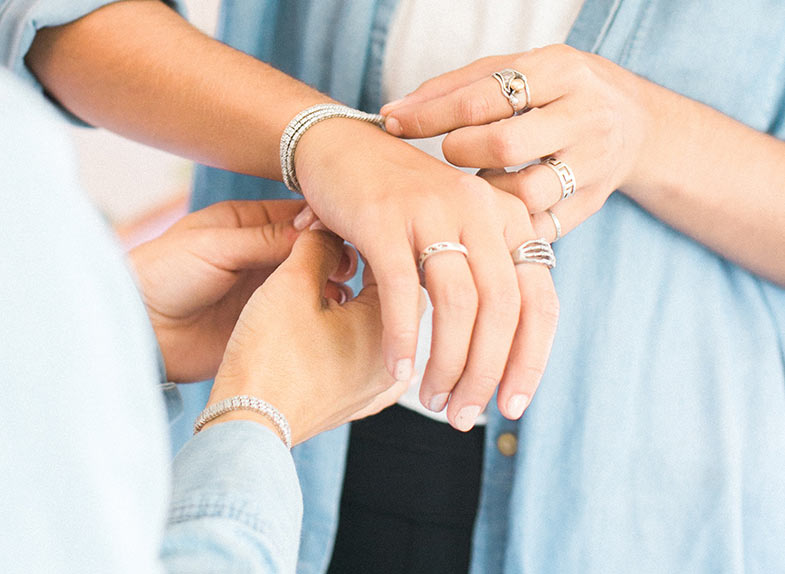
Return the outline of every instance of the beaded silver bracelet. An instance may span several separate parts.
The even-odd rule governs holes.
[[[332,118],[344,118],[361,120],[383,128],[385,120],[384,116],[364,112],[339,104],[327,103],[312,106],[302,111],[291,120],[284,131],[280,141],[280,159],[283,182],[291,191],[302,193],[295,171],[294,160],[295,151],[298,143],[307,130],[322,121]]]
[[[291,449],[292,445],[291,430],[288,422],[284,415],[276,408],[270,404],[258,398],[248,395],[238,395],[220,401],[203,410],[194,424],[194,434],[198,433],[207,423],[222,415],[235,410],[250,410],[263,416],[272,422],[286,446]]]

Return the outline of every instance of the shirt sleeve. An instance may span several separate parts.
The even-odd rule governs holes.
[[[36,34],[42,28],[68,24],[102,7],[113,3],[118,0],[0,0],[0,65],[5,67],[41,92],[44,89],[26,65],[24,59],[32,44]],[[163,0],[170,6],[182,14],[186,14],[181,0]],[[84,125],[83,122],[64,109],[58,106],[61,112],[71,121]]]
[[[193,437],[177,455],[173,466],[174,484],[170,514],[164,542],[162,557],[166,571],[174,573],[248,572],[295,573],[302,514],[302,498],[292,457],[278,436],[266,427],[250,421],[231,421],[210,427]]]

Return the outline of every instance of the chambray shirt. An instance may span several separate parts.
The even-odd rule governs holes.
[[[656,573],[785,572],[785,350],[785,291],[749,273],[652,217],[618,192],[598,213],[555,245],[559,266],[552,272],[561,303],[561,320],[548,369],[531,407],[520,422],[507,421],[489,404],[483,479],[473,542],[472,574]],[[602,55],[651,80],[707,104],[759,130],[785,138],[785,4],[778,0],[587,0],[567,40],[570,45]],[[225,2],[219,34],[224,41],[304,80],[349,105],[376,111],[381,104],[382,58],[396,0],[298,0]],[[346,427],[321,435],[294,450],[305,506],[298,573],[321,574],[328,564],[337,522],[348,432]],[[200,207],[225,198],[288,197],[281,184],[207,168],[198,169],[193,205]],[[495,442],[503,432],[516,435],[519,447],[513,456],[502,455]],[[206,399],[206,386],[185,401],[196,411]],[[19,47],[0,56],[20,71]],[[72,0],[46,0],[35,4],[63,10]],[[785,259],[785,246],[770,257]]]
[[[3,411],[0,422],[0,568],[4,574],[84,574],[181,572],[185,574],[228,572],[295,572],[302,503],[292,458],[275,433],[257,423],[236,421],[213,426],[190,440],[171,463],[166,413],[159,381],[155,339],[139,295],[108,228],[78,187],[73,151],[61,122],[41,96],[0,68],[0,358]]]

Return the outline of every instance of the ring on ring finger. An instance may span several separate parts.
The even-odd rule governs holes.
[[[548,156],[540,160],[540,164],[549,167],[558,177],[562,192],[561,201],[570,197],[576,192],[576,180],[573,170],[563,161],[553,156]]]
[[[560,221],[553,211],[551,209],[547,209],[546,212],[550,217],[554,225],[555,229],[555,237],[551,243],[557,242],[562,236],[562,229]]]
[[[544,265],[549,269],[553,269],[556,265],[556,260],[555,255],[551,246],[543,237],[538,239],[530,240],[525,242],[511,252],[511,254],[514,265],[529,263],[540,264]]]

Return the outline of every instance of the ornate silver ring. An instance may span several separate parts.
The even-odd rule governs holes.
[[[570,197],[576,192],[576,181],[574,173],[567,164],[553,156],[549,156],[540,160],[541,165],[545,165],[554,171],[558,178],[561,186],[562,195],[561,201]]]
[[[511,252],[513,263],[516,265],[524,263],[532,263],[545,265],[549,269],[553,269],[556,265],[556,259],[551,245],[543,238],[542,238],[527,241]]]
[[[492,76],[499,82],[502,93],[507,99],[513,111],[513,115],[518,115],[528,110],[531,102],[531,97],[529,85],[527,77],[523,74],[513,69],[508,68],[494,73]],[[524,100],[521,106],[520,94],[524,94]]]
[[[442,252],[453,251],[461,253],[468,258],[468,250],[463,244],[456,242],[450,242],[446,241],[432,244],[426,247],[420,254],[418,261],[419,268],[423,272],[425,271],[424,266],[427,259],[436,254]]]

